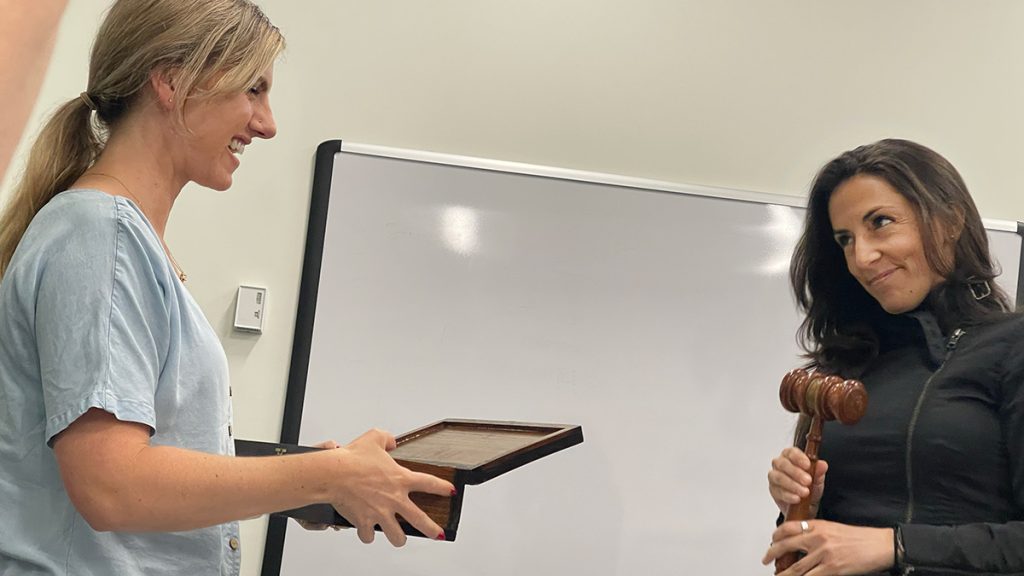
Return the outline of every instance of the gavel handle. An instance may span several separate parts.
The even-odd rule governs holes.
[[[816,482],[818,455],[822,432],[823,422],[819,416],[814,416],[806,438],[805,452],[810,460],[812,480],[810,493],[788,510],[785,521],[811,520],[810,508],[813,495],[813,488]],[[797,552],[790,552],[778,558],[775,563],[775,574],[782,572],[799,560],[801,554]]]

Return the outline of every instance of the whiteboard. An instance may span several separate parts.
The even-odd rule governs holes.
[[[788,262],[803,220],[802,199],[688,186],[485,160],[329,142],[319,147],[282,442],[310,444],[329,438],[345,441],[376,425],[398,434],[446,417],[582,424],[586,442],[466,490],[457,541],[448,544],[413,538],[397,551],[380,534],[375,545],[361,545],[354,533],[308,532],[273,517],[265,553],[263,575],[323,573],[330,566],[339,573],[369,575],[549,575],[768,574],[759,564],[778,515],[765,486],[770,459],[790,442],[795,418],[780,407],[777,395],[781,375],[802,363],[794,336],[800,321],[788,287]],[[1016,222],[988,222],[994,250],[1005,270],[999,281],[1015,298],[1021,245]]]

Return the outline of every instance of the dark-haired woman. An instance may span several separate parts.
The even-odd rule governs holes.
[[[814,481],[800,441],[808,425],[804,418],[797,427],[798,444],[774,459],[768,476],[770,493],[782,513],[810,493],[816,518],[806,522],[784,522],[774,531],[765,564],[792,550],[807,554],[782,574],[820,576],[888,572],[900,574],[1024,574],[1024,318],[1011,312],[1006,296],[993,282],[996,272],[988,250],[986,232],[961,177],[947,160],[924,146],[904,140],[885,140],[846,152],[824,166],[812,184],[804,232],[791,262],[791,280],[799,306],[807,313],[800,339],[815,369],[863,381],[870,397],[866,416],[853,427],[827,422]]]

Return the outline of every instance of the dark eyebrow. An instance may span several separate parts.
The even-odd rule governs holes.
[[[884,210],[889,207],[882,205],[871,208],[862,218],[862,222],[868,223],[879,212]],[[847,234],[850,232],[845,229],[837,229],[833,228],[833,236],[841,234]]]
[[[871,218],[875,216],[875,215],[884,208],[881,206],[877,206],[868,211],[862,218],[862,222],[869,222]]]

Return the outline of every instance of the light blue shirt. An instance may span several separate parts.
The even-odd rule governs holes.
[[[152,445],[170,445],[209,453],[233,454],[227,361],[220,343],[195,301],[179,282],[151,225],[133,202],[92,190],[73,190],[56,195],[33,219],[0,283],[0,576],[39,574],[87,576],[238,575],[240,558],[237,523],[178,533],[100,533],[92,530],[68,499],[50,443],[54,437],[92,407],[106,410],[119,419],[149,425]]]

